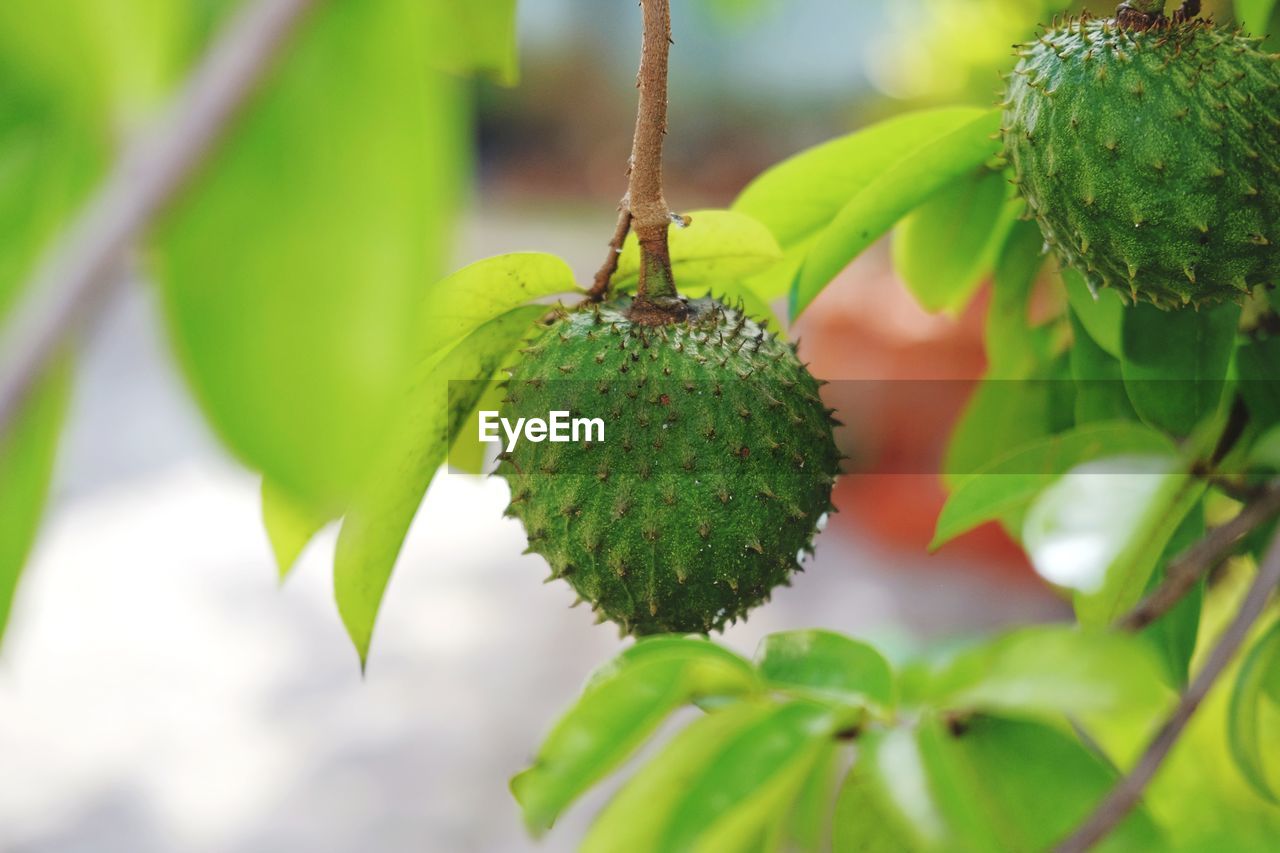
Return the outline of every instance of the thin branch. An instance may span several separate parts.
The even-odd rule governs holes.
[[[1056,848],[1057,853],[1083,853],[1098,843],[1130,813],[1181,735],[1192,716],[1233,659],[1280,582],[1280,535],[1273,542],[1242,605],[1173,711],[1146,749],[1131,773],[1116,785],[1084,824]]]
[[[49,363],[100,308],[119,279],[118,270],[125,253],[208,153],[315,0],[257,0],[238,12],[188,79],[160,122],[120,156],[107,179],[56,243],[21,291],[26,300],[15,310],[0,339],[0,433],[4,432]]]
[[[593,284],[587,295],[588,301],[599,302],[607,297],[612,279],[617,270],[623,246],[630,229],[632,220],[628,197],[624,197],[619,206],[619,217],[614,234],[609,243],[609,250],[604,262],[594,277]]]
[[[639,301],[653,301],[676,296],[668,247],[668,231],[671,223],[670,212],[663,194],[662,157],[664,139],[667,129],[667,83],[671,25],[669,0],[641,0],[644,30],[642,55],[637,84],[639,92],[637,118],[630,164],[628,197],[631,222],[640,246],[640,267],[637,291]]]
[[[1167,570],[1164,581],[1118,623],[1117,628],[1133,631],[1142,630],[1171,610],[1195,585],[1201,578],[1227,558],[1238,543],[1246,536],[1280,514],[1280,483],[1269,486],[1254,500],[1245,506],[1235,518],[1215,529],[1171,564]]]

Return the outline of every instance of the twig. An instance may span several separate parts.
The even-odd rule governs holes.
[[[1235,518],[1217,528],[1169,565],[1163,582],[1116,625],[1123,630],[1138,631],[1152,624],[1174,607],[1195,585],[1201,578],[1224,560],[1241,539],[1280,513],[1280,484],[1271,484],[1255,500],[1245,506]]]
[[[1128,815],[1137,803],[1201,703],[1230,663],[1265,607],[1269,598],[1280,582],[1280,535],[1273,541],[1244,602],[1171,714],[1146,749],[1131,773],[1119,782],[1084,823],[1056,848],[1057,853],[1082,853],[1099,842]]]
[[[594,277],[593,284],[587,295],[588,301],[599,302],[607,297],[612,278],[617,270],[622,249],[631,226],[631,214],[628,197],[624,197],[619,204],[619,217],[614,234],[609,243],[609,251],[603,264]]]
[[[172,198],[213,145],[315,0],[256,0],[236,15],[187,81],[157,126],[122,153],[107,179],[60,238],[20,292],[27,295],[0,337],[0,435],[4,432],[50,361],[102,305],[119,278],[117,272],[123,256],[157,212]]]
[[[671,217],[662,189],[662,150],[667,127],[667,80],[671,28],[669,0],[641,0],[644,28],[642,57],[637,82],[639,92],[637,118],[629,171],[628,204],[632,228],[636,234],[640,249],[640,265],[637,292],[639,301],[655,302],[676,297],[677,293],[672,275],[668,244],[668,233]]]

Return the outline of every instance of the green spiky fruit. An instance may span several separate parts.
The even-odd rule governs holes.
[[[626,633],[708,632],[742,616],[797,570],[823,515],[830,510],[830,496],[840,458],[833,440],[831,414],[818,397],[819,384],[796,358],[793,350],[738,311],[710,298],[691,302],[687,320],[650,327],[628,320],[629,299],[560,315],[523,354],[511,373],[502,414],[510,423],[559,411],[605,421],[604,441],[559,443],[522,441],[501,456],[497,472],[508,480],[512,495],[508,513],[523,521],[531,550],[547,558],[553,577],[566,579],[603,619],[615,621]]]
[[[1115,21],[1076,19],[1057,27],[1025,47],[1009,85],[1004,117],[1004,143],[1019,186],[1049,245],[1096,288],[1113,286],[1132,298],[1168,308],[1243,299],[1253,286],[1280,282],[1280,57],[1261,51],[1258,41],[1202,21],[1164,24],[1145,30],[1120,28]]]

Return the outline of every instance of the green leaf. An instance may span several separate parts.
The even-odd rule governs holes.
[[[1188,474],[1175,458],[1165,455],[1134,455],[1096,460],[1075,467],[1040,496],[1030,508],[1023,527],[1023,543],[1038,573],[1051,582],[1075,591],[1076,614],[1085,626],[1108,626],[1139,600],[1164,550],[1183,519],[1205,493],[1204,482]]]
[[[988,377],[981,382],[966,406],[950,436],[943,464],[943,479],[949,488],[955,489],[1006,455],[1010,449],[1026,446],[1050,434],[1051,387],[1047,381],[1005,380]]]
[[[1272,802],[1280,804],[1280,762],[1262,746],[1264,728],[1270,731],[1280,731],[1280,623],[1275,623],[1254,645],[1241,667],[1232,693],[1228,722],[1228,736],[1231,753],[1244,777],[1258,793]]]
[[[984,523],[998,519],[1017,520],[1037,496],[1062,475],[1083,462],[1118,454],[1161,452],[1172,454],[1174,447],[1167,438],[1143,425],[1120,421],[1087,425],[1058,435],[1042,438],[1016,449],[971,477],[966,478],[950,497],[941,512],[930,548],[934,549]]]
[[[810,774],[828,753],[838,717],[821,705],[798,701],[754,711],[753,703],[717,712],[694,724],[639,773],[604,812],[584,845],[584,850],[668,851],[673,850],[725,851],[750,849],[779,821],[787,817]],[[695,745],[700,741],[713,743],[710,751]],[[676,791],[659,791],[658,782]]]
[[[422,55],[436,68],[457,74],[486,73],[501,85],[512,86],[519,80],[519,69],[516,33],[516,0],[470,0],[464,4],[452,0],[433,0],[426,5],[430,18],[426,30],[429,37],[428,50]]]
[[[1125,306],[1118,292],[1107,288],[1100,289],[1096,295],[1091,292],[1083,276],[1073,269],[1062,267],[1061,273],[1069,304],[1073,314],[1091,341],[1109,355],[1117,359],[1122,358],[1122,325],[1125,312]]]
[[[1181,690],[1188,683],[1190,666],[1196,647],[1204,595],[1204,583],[1202,579],[1165,615],[1142,631],[1142,635],[1155,649],[1165,671],[1167,682]],[[1202,502],[1187,514],[1165,548],[1157,571],[1153,573],[1144,595],[1153,591],[1164,579],[1169,563],[1205,536],[1206,528],[1204,508]]]
[[[1116,772],[1072,737],[1043,723],[979,716],[952,725],[932,715],[921,720],[916,730],[896,729],[868,746],[850,775],[838,812],[836,851],[1046,850],[1062,839],[1085,818],[1116,781]],[[1100,850],[1145,850],[1165,848],[1158,831],[1144,808],[1139,807],[1099,846]]]
[[[723,287],[734,284],[779,262],[783,257],[776,238],[762,223],[743,213],[729,210],[701,210],[689,214],[691,220],[687,228],[674,225],[668,230],[673,275],[682,293],[691,293],[697,289],[708,289],[718,294]],[[639,264],[638,240],[633,232],[626,238],[612,285],[619,290],[633,289],[638,282]]]
[[[264,478],[261,488],[262,519],[270,541],[277,566],[278,576],[281,581],[285,580],[305,547],[322,528],[339,516],[339,512],[309,507]]]
[[[1256,35],[1266,35],[1272,12],[1276,4],[1276,0],[1235,0],[1235,19],[1249,31]]]
[[[1,643],[26,558],[35,538],[53,470],[58,437],[70,391],[70,370],[62,363],[38,383],[8,429],[0,432],[0,639]]]
[[[641,641],[593,675],[579,700],[546,738],[532,766],[513,778],[511,787],[531,831],[538,834],[550,827],[565,808],[634,752],[674,710],[702,698],[743,695],[756,689],[758,681],[748,662],[706,640],[674,637],[660,637]]]
[[[430,354],[449,348],[491,319],[528,302],[552,296],[578,291],[571,268],[560,258],[549,254],[529,252],[500,255],[472,263],[427,287],[419,309],[419,325],[423,332],[425,353]]]
[[[1204,310],[1164,311],[1147,304],[1140,304],[1125,310],[1122,331],[1122,371],[1127,393],[1135,409],[1145,422],[1178,436],[1186,436],[1208,416],[1216,411],[1222,398],[1241,308],[1232,304]]]
[[[776,843],[765,843],[765,849],[816,851],[830,849],[831,828],[842,764],[842,752],[837,742],[831,742],[824,749],[805,781],[786,820],[779,824]]]
[[[751,216],[768,227],[785,253],[786,261],[751,279],[751,287],[767,300],[788,293],[805,253],[819,234],[850,199],[901,158],[908,156],[930,141],[972,121],[981,111],[968,108],[951,108],[907,113],[811,148],[776,164],[752,181],[735,201],[731,209]]]
[[[1251,423],[1263,428],[1280,423],[1280,336],[1271,338],[1250,340],[1237,349],[1237,369],[1239,377],[1239,390],[1249,411]]]
[[[1161,704],[1170,694],[1164,686],[1155,656],[1148,644],[1132,636],[1108,632],[1086,631],[1064,626],[1039,626],[1016,631],[961,654],[934,676],[926,694],[932,704],[945,710],[1060,719],[1062,715],[1105,714]]]
[[[1075,388],[1075,421],[1080,425],[1102,421],[1124,420],[1129,421],[1138,419],[1128,398],[1123,381],[1120,361],[1099,346],[1087,331],[1075,310],[1069,308],[1069,315],[1074,341],[1069,357]]]
[[[806,630],[774,634],[765,637],[757,653],[758,666],[762,676],[773,686],[795,694],[822,700],[833,700],[860,707],[869,700],[883,708],[892,707],[895,701],[893,678],[890,666],[880,653],[869,645],[835,633],[821,630]]]
[[[966,305],[983,279],[991,273],[998,253],[1023,206],[1021,200],[1011,196],[1010,186],[1002,172],[984,169],[961,178],[939,192],[903,220],[893,234],[892,253],[895,271],[925,310],[957,312]]]
[[[527,332],[533,322],[547,312],[543,306],[515,308],[481,326],[453,348],[436,354],[419,366],[406,398],[401,400],[395,427],[373,469],[366,488],[348,508],[338,540],[334,566],[335,595],[341,616],[364,665],[382,597],[409,526],[434,475],[447,458],[448,449],[460,424],[468,418],[493,375]],[[462,380],[460,398],[450,398],[449,380]]]
[[[177,354],[205,412],[219,435],[241,459],[283,489],[314,506],[343,506],[360,488],[397,417],[396,406],[410,370],[421,354],[422,333],[416,312],[423,285],[438,278],[464,176],[466,129],[463,86],[421,66],[428,37],[425,6],[412,3],[330,3],[314,10],[216,152],[156,230],[152,253]]]
[[[1029,304],[1033,286],[1045,262],[1043,239],[1038,226],[1032,221],[1019,221],[1014,224],[1001,248],[994,272],[992,298],[987,317],[984,337],[989,366],[988,375],[993,378],[1020,378],[1032,375],[1037,365],[1047,360],[1047,345],[1040,330],[1029,328]]]
[[[916,150],[900,152],[900,156],[872,180],[858,189],[830,223],[823,229],[806,255],[792,290],[792,317],[798,316],[841,270],[906,214],[958,179],[978,168],[997,153],[1000,112],[993,110],[982,114],[954,130],[931,140]]]

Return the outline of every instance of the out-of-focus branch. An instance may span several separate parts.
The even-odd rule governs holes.
[[[51,360],[102,306],[118,279],[123,256],[160,209],[176,194],[196,167],[212,149],[238,108],[243,104],[315,0],[252,0],[233,18],[197,66],[154,129],[145,133],[120,156],[108,177],[55,244],[22,290],[25,300],[16,307],[0,338],[0,435],[8,428],[29,392]]]
[[[1243,603],[1174,709],[1148,746],[1131,772],[1116,785],[1091,815],[1074,833],[1055,848],[1058,853],[1083,853],[1098,843],[1130,813],[1178,740],[1192,716],[1235,656],[1275,590],[1280,584],[1280,535],[1273,542]]]

